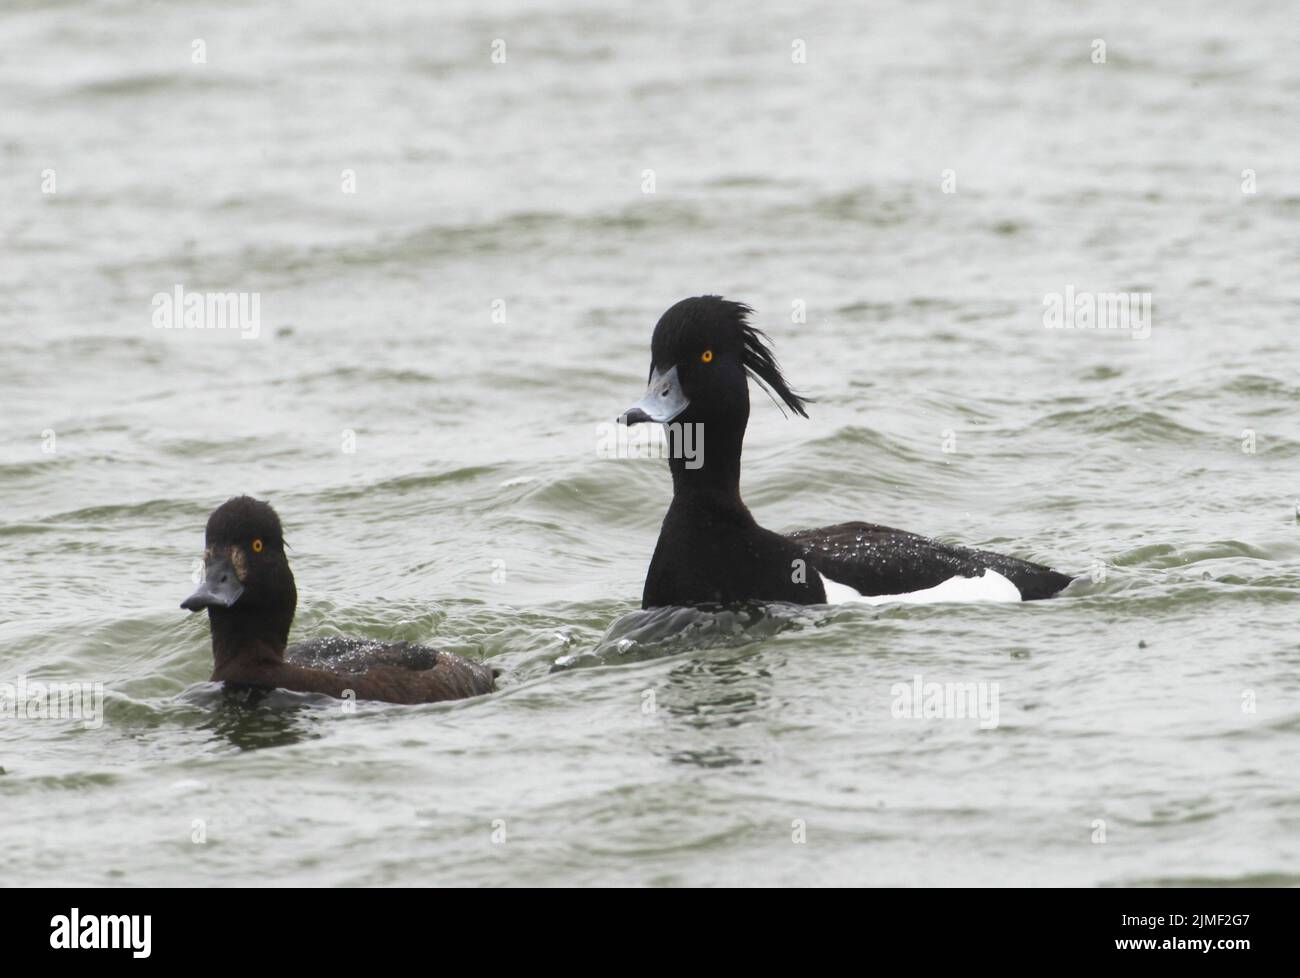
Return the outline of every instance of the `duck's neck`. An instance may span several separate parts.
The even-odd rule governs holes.
[[[238,613],[235,609],[210,608],[209,612],[210,628],[214,660],[214,677],[227,676],[245,667],[254,668],[283,662],[292,614],[265,616]]]
[[[686,424],[668,427],[670,469],[672,474],[675,500],[687,497],[702,496],[742,505],[739,487],[741,456],[746,425],[743,421],[739,424]]]

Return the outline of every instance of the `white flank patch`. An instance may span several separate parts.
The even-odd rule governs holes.
[[[954,576],[933,587],[913,592],[892,595],[864,596],[851,587],[831,580],[820,574],[829,604],[853,602],[875,605],[890,603],[921,604],[948,602],[1018,602],[1023,599],[1016,585],[1003,575],[986,568],[980,577]]]

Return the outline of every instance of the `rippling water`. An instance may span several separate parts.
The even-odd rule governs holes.
[[[10,884],[478,884],[483,883],[1300,884],[1300,566],[1296,231],[1300,210],[1298,20],[1285,4],[809,4],[749,3],[708,7],[492,4],[10,3],[0,13],[0,249],[1,679],[104,682],[104,722],[0,721],[0,799]],[[708,291],[750,301],[795,384],[817,399],[810,421],[788,420],[756,396],[743,487],[758,519],[779,530],[864,518],[1032,558],[1099,579],[1065,599],[1028,605],[633,612],[670,488],[662,462],[598,458],[596,431],[640,394],[654,319],[675,299]],[[502,692],[482,700],[422,707],[360,706],[286,695],[256,706],[227,701],[212,687],[205,621],[180,612],[209,510],[238,491],[270,498],[284,517],[301,598],[294,637],[341,633],[434,643],[503,669]],[[1044,329],[1042,298],[1066,288],[1152,293],[1151,336]],[[260,335],[153,328],[151,297],[176,288],[259,293]],[[999,723],[892,717],[893,689],[922,680],[998,684]]]

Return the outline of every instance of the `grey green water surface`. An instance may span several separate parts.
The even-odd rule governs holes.
[[[1288,4],[973,3],[497,4],[409,3],[7,3],[0,16],[0,678],[104,683],[103,721],[0,719],[0,831],[7,884],[903,884],[1300,884],[1300,465],[1297,259],[1300,251],[1300,28]],[[598,457],[598,430],[641,393],[654,319],[677,298],[709,291],[751,302],[794,383],[818,400],[806,422],[755,396],[742,486],[758,519],[778,530],[863,518],[1028,557],[1099,579],[1054,602],[632,616],[670,488],[662,462]],[[205,622],[181,612],[208,511],[238,491],[270,498],[284,517],[301,599],[295,637],[348,634],[426,642],[494,663],[503,690],[481,701],[416,708],[283,698],[252,708],[224,701],[212,686]],[[260,335],[153,328],[150,297],[176,287],[260,294]],[[1151,335],[1044,329],[1043,296],[1066,289],[1152,293]],[[999,723],[893,717],[893,687],[923,681],[998,684]]]

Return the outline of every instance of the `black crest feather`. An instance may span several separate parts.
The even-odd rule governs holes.
[[[807,406],[812,400],[793,391],[785,379],[765,333],[749,324],[747,316],[752,310],[747,306],[742,306],[741,330],[744,346],[743,361],[747,371],[776,403],[778,397],[794,412],[803,417],[808,417]]]

